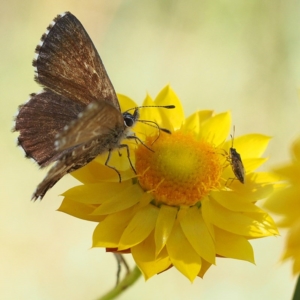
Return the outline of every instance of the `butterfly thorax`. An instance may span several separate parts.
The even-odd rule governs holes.
[[[111,151],[118,148],[122,142],[122,140],[134,135],[131,130],[131,129],[135,124],[138,117],[139,117],[138,110],[136,109],[133,115],[128,112],[124,112],[123,114],[117,114],[114,126],[109,126],[109,129],[106,129],[89,141],[82,144],[77,145],[71,149],[67,149],[69,151],[62,153],[60,159],[64,160],[66,165],[72,164],[72,168],[68,171],[71,172],[83,166],[87,163],[91,161],[97,156],[108,151]],[[120,120],[123,119],[123,122]]]

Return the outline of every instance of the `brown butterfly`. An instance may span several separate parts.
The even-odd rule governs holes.
[[[37,57],[32,61],[35,68],[35,80],[44,86],[44,90],[36,94],[31,94],[30,100],[19,108],[19,112],[15,121],[15,131],[19,131],[18,143],[24,150],[27,157],[32,158],[42,167],[48,166],[51,162],[56,162],[50,170],[45,178],[38,186],[31,199],[42,199],[48,190],[66,174],[84,166],[101,153],[108,152],[107,164],[112,150],[126,147],[129,160],[129,150],[127,144],[121,144],[122,139],[138,139],[129,130],[139,118],[138,107],[132,115],[128,111],[122,114],[118,100],[114,89],[99,55],[89,36],[78,19],[69,12],[57,16],[47,29],[35,51]],[[113,167],[109,166],[117,171],[121,181],[120,173]]]

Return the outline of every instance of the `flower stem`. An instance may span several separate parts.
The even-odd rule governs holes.
[[[136,265],[135,268],[116,286],[106,294],[97,299],[100,300],[107,300],[114,299],[120,294],[125,291],[125,290],[136,282],[141,275],[141,271],[140,270]]]
[[[300,277],[299,275],[297,282],[294,293],[292,300],[300,300]]]

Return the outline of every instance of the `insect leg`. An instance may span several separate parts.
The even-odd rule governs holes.
[[[129,161],[131,167],[135,174],[137,174],[135,169],[130,158],[130,152],[129,148],[127,144],[121,144],[120,143],[119,148],[126,148],[127,153],[127,157]]]
[[[119,177],[119,182],[121,182],[121,177],[120,173],[115,167],[108,165],[111,155],[111,152],[113,151],[109,150],[108,153],[108,154],[107,158],[105,162],[105,166],[106,166],[116,171]]]

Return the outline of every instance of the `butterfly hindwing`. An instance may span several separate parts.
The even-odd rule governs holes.
[[[101,150],[110,150],[107,148],[104,149],[100,143],[96,139],[86,144],[82,144],[64,151],[59,158],[51,168],[46,176],[43,180],[38,186],[32,197],[33,201],[39,198],[42,199],[48,190],[55,185],[55,183],[68,173],[76,170],[84,166],[91,161],[98,155]]]
[[[24,149],[26,156],[34,159],[42,167],[47,165],[53,161],[56,160],[59,153],[55,150],[55,146],[54,144],[57,134],[62,131],[65,126],[75,119],[81,111],[85,109],[85,104],[77,103],[62,96],[56,94],[51,91],[44,91],[38,94],[32,94],[30,100],[19,108],[20,109],[15,121],[15,131],[19,131],[18,144]]]

